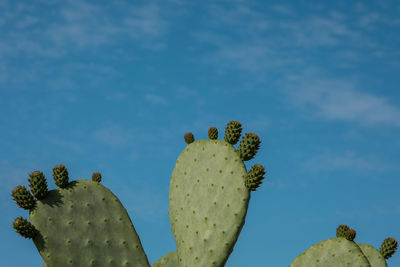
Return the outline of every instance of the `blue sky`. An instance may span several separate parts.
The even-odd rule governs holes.
[[[56,189],[51,174],[55,164],[66,164],[72,180],[89,179],[94,171],[102,172],[104,184],[116,194],[129,212],[151,263],[175,249],[168,216],[168,196],[170,177],[177,158],[186,145],[182,136],[191,130],[197,139],[206,139],[208,127],[216,126],[222,134],[228,120],[239,120],[246,132],[256,132],[263,142],[256,158],[246,163],[248,169],[255,163],[263,164],[268,171],[264,184],[252,196],[245,225],[226,267],[288,266],[296,256],[315,243],[333,237],[338,224],[346,224],[358,231],[356,241],[379,247],[384,238],[391,236],[399,240],[400,210],[400,89],[400,4],[396,1],[255,1],[190,1],[176,0],[154,1],[58,1],[50,0],[20,1],[0,0],[0,130],[1,208],[0,230],[4,241],[0,246],[4,266],[41,266],[41,259],[33,243],[17,235],[11,226],[16,217],[29,215],[12,201],[11,190],[18,184],[27,186],[28,173],[41,169],[49,179],[49,189]],[[396,253],[388,262],[390,266],[400,266],[400,256]]]

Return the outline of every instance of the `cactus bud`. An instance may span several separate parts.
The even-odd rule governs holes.
[[[254,191],[259,187],[262,182],[263,179],[266,172],[263,166],[259,164],[255,164],[248,173],[245,181],[245,185],[249,190]]]
[[[214,140],[218,138],[218,129],[215,127],[210,127],[208,131],[208,133],[209,139],[210,139]]]
[[[35,228],[32,224],[22,217],[19,217],[14,220],[13,227],[16,231],[18,233],[22,236],[26,238],[31,238],[35,237],[36,233],[36,229]]]
[[[187,144],[193,143],[194,141],[194,136],[190,131],[188,134],[187,132],[184,136],[184,139]]]
[[[257,134],[251,133],[247,133],[242,139],[242,140],[239,145],[238,150],[239,155],[242,160],[245,161],[252,159],[256,154],[259,148],[261,142],[260,139]]]
[[[97,172],[94,172],[92,175],[92,181],[93,181],[100,183],[101,181],[101,177],[102,179],[101,173]]]
[[[27,189],[26,187],[19,185],[15,187],[12,192],[12,196],[14,200],[18,205],[21,208],[29,210],[33,208],[35,204],[35,200],[31,194]]]
[[[386,238],[383,242],[380,249],[380,252],[385,259],[387,259],[391,257],[395,252],[397,249],[398,243],[394,238],[388,237],[390,238]]]
[[[239,140],[241,135],[242,129],[241,123],[237,121],[229,121],[227,125],[225,131],[225,138],[224,136],[225,141],[233,145],[237,143]]]
[[[31,178],[27,180],[29,181],[32,194],[38,199],[42,199],[47,195],[48,191],[46,179],[43,173],[39,171],[34,171],[29,175],[30,177]]]
[[[339,225],[336,230],[336,237],[345,237],[345,235],[346,231],[350,229],[347,225],[341,224],[343,225]]]
[[[345,234],[345,238],[350,241],[353,241],[355,239],[356,235],[356,231],[352,229],[350,229],[346,231]]]
[[[65,166],[63,165],[56,165],[53,169],[53,176],[55,183],[58,187],[63,188],[67,186],[68,184],[68,172]]]

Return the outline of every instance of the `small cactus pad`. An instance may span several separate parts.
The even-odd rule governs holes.
[[[37,201],[35,208],[30,213],[30,221],[39,232],[33,239],[43,259],[50,266],[127,266],[150,267],[139,238],[125,209],[115,195],[108,189],[99,183],[87,180],[72,181],[64,188],[49,191],[45,198]]]
[[[14,220],[13,227],[16,231],[18,233],[22,236],[26,238],[33,238],[35,237],[37,232],[35,228],[32,224],[22,217],[19,217]]]
[[[101,177],[102,179],[101,173],[97,172],[94,172],[92,175],[92,181],[93,181],[100,183],[101,181]]]
[[[33,208],[35,204],[35,200],[31,194],[27,189],[26,187],[22,186],[18,185],[20,186],[17,186],[13,189],[12,194],[13,199],[15,200],[19,207],[23,208],[28,210]]]
[[[398,246],[398,242],[393,238],[389,237],[390,238],[386,238],[383,242],[380,249],[380,252],[383,256],[386,259],[390,258],[395,252],[396,251]]]
[[[230,121],[227,125],[225,131],[225,133],[224,140],[229,143],[233,145],[237,143],[239,141],[241,134],[242,130],[242,126],[240,122],[236,121]]]
[[[339,225],[336,230],[336,237],[345,237],[345,235],[346,231],[350,229],[349,226],[342,224],[343,225]]]
[[[252,191],[255,191],[260,185],[261,184],[265,174],[265,170],[263,166],[259,164],[255,164],[251,169],[247,175],[245,182],[245,184],[248,189]]]
[[[42,199],[47,195],[48,191],[46,179],[43,173],[39,171],[33,171],[29,176],[31,177],[27,180],[29,181],[32,194],[38,199]]]
[[[67,186],[69,178],[68,176],[68,172],[65,166],[60,164],[61,165],[56,165],[53,169],[53,176],[55,183],[58,187],[63,188],[66,186]]]
[[[312,246],[307,250],[295,258],[295,259],[289,267],[361,267],[372,267],[366,257],[356,243],[346,240],[343,236],[338,238],[334,238],[320,242]]]
[[[163,257],[153,264],[152,267],[179,267],[179,265],[178,256],[176,251],[173,251]]]
[[[379,251],[374,247],[368,244],[356,244],[359,246],[363,253],[367,258],[372,267],[387,267],[387,264],[385,259]]]
[[[211,140],[207,139],[194,142],[187,146],[178,158],[172,174],[170,186],[170,198],[169,213],[172,229],[174,235],[181,267],[220,267],[224,265],[230,254],[244,224],[250,197],[250,191],[245,187],[244,180],[247,174],[245,165],[232,145],[222,140]]]
[[[184,136],[184,139],[187,144],[190,144],[194,142],[194,136],[193,134],[189,132],[190,133],[186,133]]]
[[[350,241],[354,241],[354,240],[356,236],[356,231],[352,229],[350,229],[346,231],[345,234],[345,238]]]
[[[218,138],[218,129],[215,127],[210,127],[208,131],[208,135],[210,139],[214,140]]]
[[[247,161],[253,158],[256,154],[259,148],[261,142],[260,139],[256,134],[252,133],[248,133],[243,136],[242,140],[239,145],[238,150],[239,155],[240,157],[243,161]]]

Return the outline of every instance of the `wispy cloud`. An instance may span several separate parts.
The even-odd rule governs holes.
[[[324,153],[314,156],[308,160],[303,164],[303,168],[309,170],[307,171],[315,172],[346,171],[352,171],[362,173],[369,172],[380,172],[389,170],[395,167],[389,163],[384,162],[375,156],[373,155],[361,155],[356,153],[352,151],[346,151],[342,153]]]
[[[291,80],[291,84],[286,91],[292,103],[308,112],[309,115],[329,120],[341,120],[358,123],[370,126],[377,125],[400,126],[400,109],[390,103],[389,99],[366,92],[361,91],[356,88],[356,83],[347,80],[323,78],[317,75],[305,72],[301,75],[288,77],[288,80]]]
[[[164,97],[160,95],[152,94],[145,94],[144,97],[147,101],[153,104],[168,104],[168,100]]]
[[[96,129],[91,135],[93,139],[104,144],[108,145],[112,147],[119,147],[129,143],[133,143],[134,139],[134,136],[132,132],[126,129],[119,125],[115,124],[105,124],[100,128]]]

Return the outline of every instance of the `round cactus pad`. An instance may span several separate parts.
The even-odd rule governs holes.
[[[368,244],[357,244],[360,248],[369,261],[372,267],[387,267],[387,264],[385,259],[381,253],[374,247]]]
[[[232,145],[222,140],[198,140],[188,145],[180,155],[174,168],[170,185],[170,200],[169,213],[173,232],[177,247],[179,263],[181,267],[213,267],[224,266],[230,254],[244,224],[250,197],[250,193],[243,183],[247,174],[245,165]]]
[[[296,257],[292,264],[288,267],[371,267],[371,266],[368,260],[356,243],[347,240],[343,237],[337,237],[339,238],[334,238],[320,242],[312,246],[307,250],[300,255]]]
[[[37,201],[37,205],[30,213],[30,221],[39,232],[33,240],[43,259],[50,267],[57,266],[136,266],[150,267],[138,236],[126,211],[116,196],[108,189],[99,183],[87,180],[79,180],[70,183],[64,188],[49,191],[48,195],[43,199]]]

